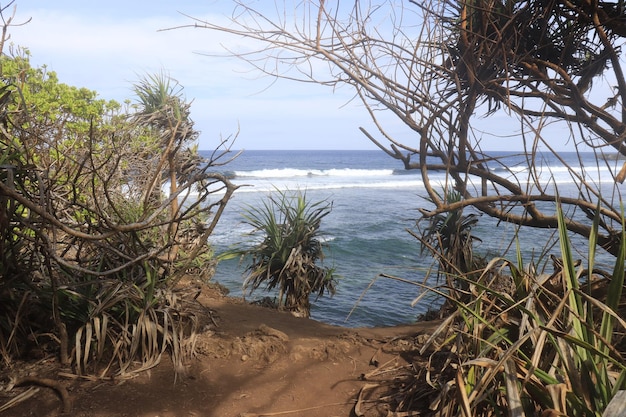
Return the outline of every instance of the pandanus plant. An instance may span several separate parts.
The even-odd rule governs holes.
[[[326,201],[308,202],[306,193],[298,192],[293,193],[278,191],[276,195],[272,195],[259,207],[250,207],[244,215],[245,222],[254,228],[253,234],[261,233],[262,237],[260,243],[248,248],[240,249],[234,252],[250,259],[246,270],[247,276],[244,282],[244,288],[253,291],[263,285],[269,290],[277,289],[278,295],[279,307],[292,311],[294,315],[310,317],[310,295],[316,293],[318,297],[326,293],[335,294],[335,276],[334,269],[318,265],[318,261],[322,261],[324,257],[320,226],[322,219],[331,212],[332,204]]]
[[[445,275],[447,281],[453,282],[455,276],[471,273],[476,269],[475,260],[473,253],[473,243],[479,239],[471,233],[472,229],[478,221],[479,215],[474,213],[465,215],[462,207],[457,209],[421,218],[418,222],[418,226],[426,222],[426,227],[421,229],[421,234],[409,231],[421,244],[422,253],[425,249],[433,253],[439,264],[438,270],[441,275]],[[447,204],[459,203],[462,199],[460,192],[452,190],[446,190],[442,199]],[[456,286],[464,287],[463,280],[456,280]]]
[[[443,416],[595,416],[610,416],[609,408],[621,406],[619,393],[626,389],[624,295],[626,244],[626,234],[622,231],[619,252],[609,272],[596,263],[597,238],[600,220],[599,207],[593,220],[588,256],[582,261],[576,260],[561,206],[557,201],[559,260],[551,274],[540,274],[526,267],[518,244],[516,261],[499,257],[490,260],[480,272],[457,276],[463,280],[470,296],[462,300],[454,297],[444,288],[415,283],[426,290],[412,304],[420,303],[429,291],[446,299],[453,307],[432,334],[416,351],[429,362],[424,367],[410,366],[414,371],[395,379],[394,384],[403,388],[394,399],[401,397],[394,410],[397,415],[407,415],[423,406],[425,398],[429,398],[428,406],[434,415]],[[507,290],[496,284],[504,279],[511,281]],[[377,375],[384,375],[385,369],[379,370]]]

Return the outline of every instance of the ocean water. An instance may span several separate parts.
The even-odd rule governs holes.
[[[433,296],[427,297],[412,307],[411,303],[421,292],[420,287],[409,282],[435,284],[435,262],[427,252],[421,253],[419,242],[406,231],[414,228],[419,215],[418,208],[429,208],[420,172],[404,170],[402,164],[380,151],[245,151],[235,160],[219,169],[229,175],[236,184],[242,185],[231,201],[210,240],[217,253],[249,240],[250,227],[243,222],[242,214],[250,207],[263,202],[276,189],[305,191],[309,201],[327,200],[332,202],[332,211],[323,221],[321,227],[326,244],[324,265],[334,267],[340,276],[336,296],[313,299],[312,318],[327,323],[351,327],[396,325],[414,322],[417,317],[442,302]],[[516,230],[513,225],[502,223],[483,215],[472,233],[482,240],[475,245],[475,253],[483,255],[501,255],[509,249],[508,259],[515,260],[514,248],[509,247]],[[575,196],[577,179],[571,177],[561,161],[546,155],[537,165],[538,175],[552,187],[557,186],[560,194]],[[227,287],[233,296],[242,296],[251,300],[273,295],[259,289],[252,294],[243,294],[241,290],[245,265],[236,260],[220,261],[213,280]],[[519,234],[519,240],[526,262],[535,259],[548,241],[554,238],[555,231],[533,229]],[[598,165],[593,154],[586,154],[581,164],[576,154],[565,154],[566,162],[575,166],[595,167],[592,173],[599,179],[609,178],[609,167],[618,169],[624,161],[610,160]],[[489,168],[504,174],[524,174],[523,155],[507,154],[506,166],[493,163]],[[584,240],[572,236],[575,247],[584,255]],[[445,179],[442,173],[430,180],[443,184]],[[381,274],[391,275],[399,279],[381,278]],[[605,256],[605,261],[610,262],[610,256]]]

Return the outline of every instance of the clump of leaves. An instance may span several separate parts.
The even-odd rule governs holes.
[[[622,231],[621,247],[612,272],[603,271],[595,266],[596,243],[599,215],[594,218],[587,262],[575,262],[562,211],[557,205],[561,257],[552,274],[541,274],[525,269],[520,249],[515,262],[500,258],[492,259],[476,279],[467,274],[458,277],[466,282],[469,302],[451,297],[445,285],[428,289],[448,299],[456,308],[417,350],[416,357],[429,353],[426,371],[406,372],[400,398],[395,405],[397,410],[408,411],[428,395],[431,409],[437,416],[489,416],[500,415],[521,416],[540,415],[545,412],[555,415],[600,416],[618,391],[626,388],[626,361],[618,345],[626,327],[621,299],[625,276],[623,259],[626,254],[626,237]],[[503,291],[502,280],[510,280],[509,291]],[[418,378],[429,385],[415,383]]]
[[[458,206],[458,208],[440,213],[423,212],[424,216],[417,221],[418,231],[409,230],[410,234],[420,241],[422,253],[427,250],[437,259],[439,277],[444,276],[452,288],[466,289],[465,281],[461,279],[456,279],[457,276],[470,273],[479,269],[481,259],[474,257],[473,242],[481,240],[472,234],[472,230],[479,219],[479,215],[474,213],[464,215],[462,206]],[[438,196],[447,205],[458,203],[462,202],[462,195],[457,191],[449,189],[443,191],[443,196]]]
[[[248,289],[252,292],[264,284],[268,291],[274,289],[278,291],[279,307],[292,311],[296,315],[308,317],[310,313],[310,295],[315,293],[318,297],[326,293],[335,294],[335,276],[334,269],[318,265],[318,261],[324,261],[323,244],[320,227],[322,219],[331,212],[332,204],[327,201],[309,202],[305,193],[301,192],[278,191],[259,207],[250,207],[244,215],[245,222],[254,228],[252,236],[261,234],[261,242],[251,247],[235,250],[232,254],[248,257],[249,263],[246,269],[247,276],[244,282],[244,290]]]
[[[159,277],[153,269],[145,265],[143,278],[135,277],[124,279],[102,281],[98,283],[98,293],[85,295],[77,291],[66,291],[66,295],[81,301],[87,308],[83,310],[88,316],[80,319],[81,326],[75,331],[72,362],[75,372],[79,375],[88,374],[102,377],[111,374],[123,377],[154,367],[159,363],[163,354],[167,352],[171,357],[178,375],[184,373],[184,363],[194,354],[198,325],[197,317],[189,311],[183,298],[170,288],[164,279]]]

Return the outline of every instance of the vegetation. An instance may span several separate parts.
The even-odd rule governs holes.
[[[1,368],[6,370],[34,350],[55,354],[78,375],[123,376],[155,366],[167,350],[181,372],[183,360],[193,353],[198,320],[186,307],[189,303],[175,283],[192,269],[197,269],[198,259],[213,260],[207,240],[236,187],[210,168],[226,162],[227,141],[221,142],[210,160],[201,159],[191,141],[198,136],[189,117],[189,107],[174,80],[163,74],[147,77],[137,85],[138,107],[98,99],[96,92],[61,84],[54,72],[30,66],[28,51],[19,49],[0,57],[0,325],[0,348]],[[170,182],[169,196],[161,190]],[[12,19],[3,19],[7,29]]]
[[[369,139],[408,169],[420,169],[433,210],[422,210],[427,226],[417,238],[437,256],[440,270],[450,279],[434,289],[418,283],[446,299],[455,309],[417,352],[430,358],[425,366],[412,365],[388,382],[394,395],[384,396],[398,415],[410,415],[428,395],[430,411],[441,416],[601,415],[617,391],[626,389],[626,367],[622,294],[625,281],[626,231],[619,187],[626,177],[626,166],[605,156],[607,148],[626,157],[624,100],[626,89],[619,44],[626,33],[622,2],[504,1],[411,1],[412,9],[384,1],[365,10],[359,1],[350,10],[324,3],[302,2],[294,10],[294,22],[274,20],[239,2],[237,17],[228,28],[201,21],[194,24],[264,42],[257,55],[249,51],[240,56],[262,71],[277,71],[273,75],[334,86],[351,85],[378,126],[380,138],[362,128]],[[121,376],[154,366],[168,350],[180,371],[183,359],[193,352],[197,323],[173,285],[202,259],[212,259],[207,240],[236,187],[209,167],[221,164],[227,149],[202,162],[192,144],[196,136],[179,84],[164,74],[145,77],[136,87],[138,106],[133,108],[98,99],[96,93],[60,84],[55,73],[30,67],[27,50],[0,57],[0,354],[3,370],[34,347],[53,352],[78,375]],[[277,289],[280,306],[302,315],[309,315],[311,294],[334,293],[334,270],[317,265],[323,258],[320,223],[332,210],[328,202],[308,203],[305,194],[283,193],[247,213],[246,221],[264,236],[258,245],[238,251],[251,259],[244,287]],[[462,215],[466,206],[515,225],[557,229],[561,255],[552,274],[538,274],[517,250],[515,262],[500,256],[479,269],[472,251],[474,215]],[[542,160],[548,153],[564,162],[549,135],[555,125],[566,131],[574,152],[595,151],[597,166],[567,169],[578,186],[578,195],[560,196],[552,176],[543,173]],[[482,115],[513,118],[519,127],[502,135],[515,135],[524,150],[526,165],[513,170],[504,157],[484,152],[474,119]],[[415,133],[415,143],[399,141],[386,131],[379,110],[387,109]],[[589,239],[587,259],[575,262],[569,231]],[[615,256],[613,271],[603,271],[594,263],[599,246]],[[432,171],[446,171],[448,180],[442,196],[429,179]],[[331,67],[329,73],[315,74],[318,58]],[[601,181],[604,168],[614,181]],[[169,196],[161,191],[169,182]]]
[[[398,415],[409,415],[427,394],[437,398],[430,405],[437,415],[537,415],[544,411],[553,415],[600,415],[616,391],[624,388],[624,357],[620,346],[624,325],[618,308],[624,280],[624,224],[619,184],[626,178],[626,166],[614,154],[626,156],[626,114],[623,110],[626,94],[621,44],[626,34],[623,2],[507,1],[448,0],[440,1],[411,1],[409,6],[393,1],[351,3],[303,2],[273,16],[237,0],[235,17],[227,26],[195,19],[191,26],[228,33],[258,42],[256,53],[248,48],[237,56],[266,75],[335,87],[350,86],[371,116],[377,133],[361,128],[366,137],[408,169],[419,169],[433,209],[421,211],[429,225],[417,238],[436,252],[441,270],[456,281],[433,289],[457,308],[421,353],[436,347],[427,364],[408,369],[406,379],[390,381],[396,390],[389,396]],[[553,274],[545,276],[525,267],[520,252],[514,263],[501,256],[477,271],[472,265],[470,230],[475,218],[462,216],[462,209],[468,206],[514,226],[558,229],[561,257]],[[544,162],[554,158],[564,165],[578,192],[560,196],[555,177]],[[568,231],[588,238],[588,258],[576,267]],[[509,149],[522,149],[519,155],[499,155],[483,149],[488,137],[511,141]],[[596,158],[592,166],[569,166],[560,151],[566,143],[582,165],[582,152],[593,152]],[[599,271],[593,260],[599,247],[616,257],[613,272]],[[446,172],[445,193],[440,195],[430,174]],[[497,118],[499,128],[486,131],[480,129],[482,117]],[[399,119],[413,135],[393,135]],[[525,162],[515,166],[509,161],[521,155]],[[457,289],[466,294],[456,298]]]
[[[250,258],[243,290],[250,288],[251,292],[263,285],[269,290],[278,289],[278,306],[290,311],[297,316],[310,317],[310,295],[315,293],[319,297],[326,293],[335,294],[335,277],[333,269],[316,265],[324,258],[320,227],[322,219],[331,212],[331,204],[325,201],[309,202],[305,193],[300,192],[278,191],[259,207],[250,207],[245,216],[245,222],[254,228],[252,234],[261,233],[261,242],[252,247],[240,249],[233,253]]]
[[[399,412],[419,408],[422,397],[431,396],[430,408],[440,416],[547,415],[600,416],[618,390],[626,389],[626,370],[624,336],[626,323],[623,319],[624,252],[626,244],[620,246],[621,257],[616,260],[612,271],[599,270],[595,264],[595,245],[591,245],[587,263],[576,262],[565,224],[565,218],[558,205],[560,258],[552,274],[539,274],[525,267],[520,251],[515,261],[499,258],[492,259],[476,279],[460,274],[457,279],[465,280],[469,300],[460,301],[451,295],[444,286],[426,290],[436,292],[456,306],[436,331],[420,348],[419,354],[428,354],[433,362],[393,382],[394,386],[402,387],[396,407]],[[595,216],[592,226],[595,238],[600,216]],[[438,369],[436,374],[427,370],[432,368]]]
[[[472,235],[472,229],[478,221],[479,216],[473,213],[468,215],[463,215],[463,206],[454,210],[436,215],[424,217],[417,221],[417,226],[426,223],[420,235],[411,230],[408,232],[418,239],[422,246],[422,251],[427,250],[435,256],[439,263],[438,272],[444,275],[449,284],[453,283],[454,277],[472,273],[479,270],[483,265],[479,265],[478,258],[474,256],[473,244],[478,238]],[[458,203],[462,199],[460,193],[448,190],[442,199],[447,203]],[[463,286],[464,281],[460,279],[457,286]]]
[[[152,177],[147,179],[142,199],[144,205],[150,204],[154,194],[160,194],[163,178],[167,178],[169,182],[170,195],[176,195],[179,188],[179,182],[190,179],[185,177],[190,175],[200,162],[196,148],[190,150],[189,146],[198,138],[198,133],[193,128],[193,123],[190,119],[190,103],[186,103],[182,95],[182,86],[166,74],[162,73],[157,75],[147,76],[134,86],[138,101],[138,112],[133,115],[137,124],[147,129],[149,135],[156,138],[155,145],[159,151],[151,155],[157,169]],[[170,200],[170,234],[176,234],[179,225],[176,220],[176,216],[179,210],[179,202],[177,198]],[[178,250],[178,245],[174,245],[170,249],[169,257],[175,260]]]

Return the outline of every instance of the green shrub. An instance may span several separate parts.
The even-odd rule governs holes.
[[[179,370],[183,359],[192,354],[197,318],[186,311],[186,303],[176,285],[187,273],[210,274],[214,264],[207,240],[236,187],[220,173],[210,171],[216,160],[228,153],[227,141],[222,142],[209,159],[203,159],[189,142],[195,134],[190,120],[159,130],[162,113],[122,113],[118,105],[94,99],[97,93],[60,84],[54,74],[31,68],[28,60],[4,56],[1,60],[3,74],[8,80],[20,76],[21,82],[0,87],[0,170],[0,369],[10,368],[17,357],[27,357],[31,348],[57,355],[63,365],[71,365],[77,374],[93,373],[99,376],[122,376],[157,364],[166,348]],[[165,155],[158,139],[169,138],[171,133],[178,141]],[[177,186],[169,188],[169,194],[161,192],[168,181]],[[212,198],[217,191],[224,192],[219,199]]]
[[[422,254],[426,249],[436,258],[438,266],[437,271],[439,278],[443,277],[449,286],[450,294],[456,297],[460,296],[456,290],[467,290],[465,279],[455,279],[460,275],[472,273],[484,265],[484,260],[474,256],[473,246],[475,241],[481,240],[472,235],[472,229],[478,221],[480,215],[474,214],[463,214],[463,207],[461,206],[453,210],[434,214],[425,212],[425,216],[417,221],[418,232],[408,231],[420,242]],[[459,192],[452,190],[445,190],[440,199],[446,204],[452,204],[462,202],[462,197]]]
[[[279,307],[292,311],[296,315],[308,317],[310,313],[310,294],[321,296],[326,292],[335,294],[335,278],[334,269],[317,265],[324,257],[320,228],[321,220],[331,212],[332,204],[326,201],[312,202],[307,201],[306,194],[301,192],[290,193],[277,191],[278,195],[273,195],[260,207],[250,207],[244,215],[246,223],[254,228],[253,235],[262,233],[262,240],[259,244],[234,252],[240,255],[249,257],[249,263],[246,270],[247,276],[244,282],[244,290],[250,288],[250,293],[264,284],[267,290],[278,289]]]

